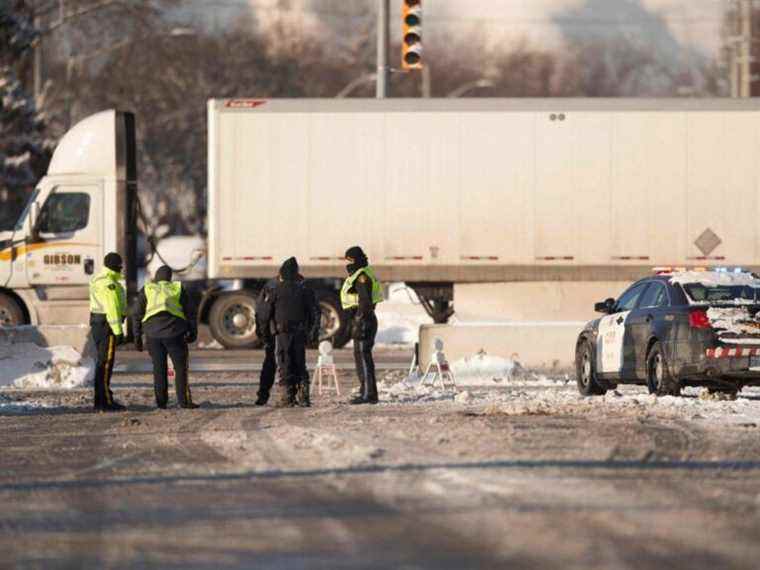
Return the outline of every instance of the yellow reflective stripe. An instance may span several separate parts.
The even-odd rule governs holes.
[[[111,366],[114,354],[115,337],[109,334],[109,343],[106,361],[106,367],[104,373],[104,390],[107,404],[112,405],[112,400],[110,392]]]

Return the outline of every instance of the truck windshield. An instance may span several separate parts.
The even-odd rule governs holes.
[[[699,283],[691,283],[689,284],[684,284],[683,287],[690,300],[696,303],[713,303],[720,304],[733,303],[742,304],[750,302],[754,302],[758,300],[758,288],[746,285],[707,285]]]
[[[30,193],[28,199],[23,203],[21,207],[17,209],[16,216],[8,226],[4,228],[0,228],[0,230],[9,231],[19,231],[23,229],[23,224],[27,216],[32,205],[36,199],[40,190],[36,189]]]

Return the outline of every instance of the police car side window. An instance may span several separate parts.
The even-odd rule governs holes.
[[[668,305],[668,297],[664,286],[658,283],[652,283],[643,296],[640,305],[641,308],[656,308],[666,306]]]
[[[637,302],[647,285],[647,283],[643,283],[633,287],[621,295],[616,304],[616,309],[619,311],[627,311],[631,310],[635,307]]]

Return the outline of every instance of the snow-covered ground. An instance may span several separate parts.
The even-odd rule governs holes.
[[[94,375],[94,361],[88,357],[84,357],[73,348],[68,346],[40,347],[31,343],[12,343],[10,344],[0,344],[0,387],[12,387],[24,389],[70,389],[91,385]]]

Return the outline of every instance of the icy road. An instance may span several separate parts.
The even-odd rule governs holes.
[[[193,377],[194,399],[203,405],[198,411],[154,411],[151,380],[145,375],[122,374],[113,382],[117,397],[131,407],[126,414],[92,415],[89,391],[35,392],[12,389],[0,390],[0,566],[24,568],[383,568],[559,568],[566,569],[757,568],[760,553],[760,391],[746,391],[738,401],[702,400],[695,390],[683,398],[651,398],[640,388],[628,388],[593,401],[578,397],[572,382],[539,377],[470,383],[458,396],[399,385],[400,372],[382,372],[382,404],[374,407],[350,407],[334,396],[315,396],[313,409],[255,408],[251,373],[207,373]],[[343,373],[344,393],[355,379]]]

